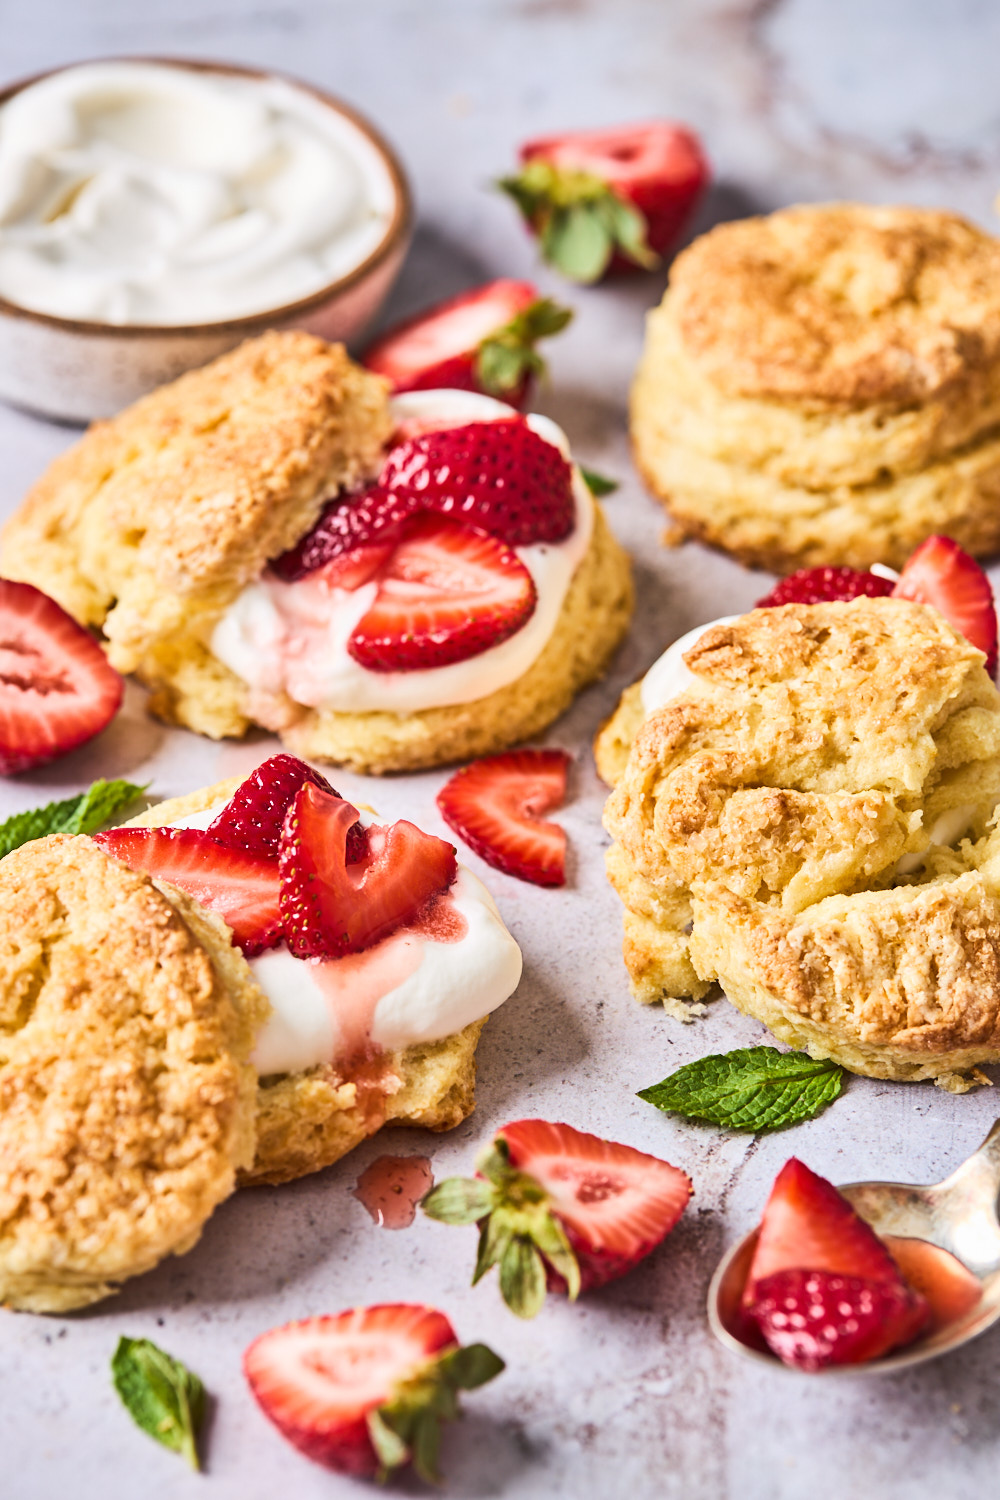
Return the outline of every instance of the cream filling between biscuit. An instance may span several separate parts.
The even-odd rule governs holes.
[[[576,513],[574,529],[560,543],[538,543],[513,549],[535,581],[538,602],[529,621],[509,639],[468,659],[442,667],[387,673],[367,671],[349,655],[347,647],[352,631],[375,600],[375,582],[350,591],[330,587],[318,574],[288,584],[268,573],[244,589],[216,625],[209,644],[214,655],[258,693],[286,695],[302,707],[341,712],[391,711],[404,713],[474,702],[514,683],[528,671],[541,654],[555,630],[570,583],[589,546],[594,526],[594,499],[575,465],[572,479]],[[504,403],[465,391],[410,392],[392,400],[396,421],[446,421],[453,424],[508,418],[513,410]],[[526,418],[533,431],[570,459],[568,440],[558,425],[541,415]]]
[[[259,1033],[251,1059],[260,1076],[302,1072],[321,1065],[347,1062],[365,1049],[391,1053],[451,1036],[495,1010],[512,994],[521,977],[522,959],[519,947],[506,928],[489,891],[476,876],[460,865],[456,882],[444,899],[456,936],[440,940],[420,929],[402,929],[360,954],[332,960],[299,960],[283,944],[247,961],[256,980],[272,1005],[272,1013]],[[172,826],[206,829],[226,803],[221,802],[205,811],[177,821]],[[362,811],[360,818],[366,827],[377,820]]]

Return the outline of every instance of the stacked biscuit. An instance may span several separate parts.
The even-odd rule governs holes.
[[[737,1008],[760,1019],[782,1040],[872,1076],[904,1080],[931,1078],[954,1090],[967,1089],[977,1063],[1000,1060],[1000,833],[989,829],[1000,791],[1000,696],[984,669],[982,656],[932,609],[900,600],[861,598],[853,602],[761,609],[709,630],[685,656],[694,684],[637,725],[633,704],[626,701],[598,740],[598,768],[617,784],[608,804],[609,874],[625,905],[625,957],[638,999],[700,998],[717,981]]]
[[[978,556],[1000,547],[1000,243],[954,215],[918,209],[834,204],[798,208],[720,226],[694,243],[675,263],[668,292],[649,320],[646,344],[632,394],[632,434],[638,466],[682,534],[716,545],[748,565],[783,573],[803,566],[901,564],[916,545],[933,532],[945,532]]]

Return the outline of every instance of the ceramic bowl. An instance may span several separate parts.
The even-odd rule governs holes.
[[[394,152],[370,123],[341,101],[298,79],[283,80],[318,99],[363,135],[383,161],[394,190],[394,208],[382,240],[360,265],[303,299],[233,319],[187,325],[112,324],[71,319],[35,312],[0,298],[0,400],[58,420],[81,423],[113,414],[145,393],[270,328],[305,329],[325,339],[345,342],[355,339],[377,314],[402,265],[412,230],[412,200],[405,173]],[[149,57],[121,59],[250,78],[280,77],[260,69],[217,63]],[[0,106],[22,89],[63,69],[56,69],[18,82],[0,92]]]

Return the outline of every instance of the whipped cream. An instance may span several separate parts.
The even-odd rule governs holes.
[[[725,616],[706,624],[700,625],[689,631],[672,644],[655,662],[642,679],[640,690],[641,702],[646,716],[656,711],[673,698],[686,691],[697,679],[684,662],[683,656],[693,648],[705,633],[717,625],[731,624],[742,616]]]
[[[177,325],[228,319],[296,302],[359,266],[381,242],[394,210],[395,190],[386,163],[362,130],[309,92],[277,78],[257,78],[125,60],[69,67],[23,89],[0,108],[0,296],[41,313],[118,324]]]
[[[589,546],[594,522],[594,502],[575,465],[572,481],[576,513],[574,529],[560,542],[515,547],[515,552],[533,578],[538,595],[535,610],[523,627],[503,642],[465,660],[444,666],[403,672],[371,672],[348,655],[347,644],[356,625],[371,606],[378,590],[375,581],[351,591],[330,587],[318,573],[288,584],[268,573],[244,589],[216,625],[210,643],[212,653],[253,689],[268,694],[283,692],[301,706],[345,712],[385,710],[403,713],[470,702],[483,698],[521,678],[540,656],[553,632],[572,579]],[[422,422],[451,425],[511,417],[511,406],[468,391],[407,392],[390,403],[397,423]],[[555,423],[537,414],[526,419],[534,432],[570,459],[567,437]]]
[[[332,960],[299,960],[282,944],[246,961],[273,1009],[259,1033],[251,1060],[261,1076],[301,1071],[350,1059],[361,1042],[387,1053],[450,1036],[498,1008],[514,991],[521,977],[522,959],[518,945],[507,930],[489,891],[476,876],[459,864],[457,880],[443,901],[448,919],[442,941],[419,929],[401,929],[362,953]],[[207,829],[226,802],[221,802],[206,811],[174,822],[172,826]],[[367,827],[378,820],[361,811],[360,820]]]

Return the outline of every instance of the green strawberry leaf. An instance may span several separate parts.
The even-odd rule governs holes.
[[[85,792],[71,798],[15,814],[0,824],[0,858],[30,841],[56,833],[87,834],[94,832],[114,817],[119,811],[139,798],[147,788],[122,780],[98,780]]]
[[[366,1423],[370,1440],[380,1463],[380,1467],[377,1475],[379,1482],[384,1483],[392,1471],[408,1461],[409,1455],[409,1447],[395,1431],[379,1409],[373,1409],[367,1414]]]
[[[646,269],[652,269],[658,264],[660,258],[650,247],[647,240],[647,222],[644,215],[634,206],[615,194],[610,194],[604,202],[605,210],[609,217],[609,225],[617,247],[626,258]]]
[[[813,1117],[840,1095],[843,1070],[832,1060],[816,1060],[801,1052],[781,1053],[776,1048],[760,1046],[705,1057],[674,1072],[659,1083],[639,1091],[638,1096],[662,1110],[705,1121],[733,1130],[760,1131],[779,1129]]]
[[[571,280],[586,284],[596,282],[608,267],[614,248],[614,238],[599,207],[587,202],[580,202],[567,207],[554,210],[544,222],[541,233],[541,247],[544,258]]]
[[[483,1222],[480,1233],[477,1260],[471,1284],[476,1285],[489,1270],[502,1259],[513,1237],[513,1231],[507,1214],[494,1213]]]
[[[196,1375],[149,1340],[121,1337],[111,1362],[113,1381],[120,1398],[138,1426],[166,1447],[183,1455],[194,1470],[198,1470],[197,1436],[204,1416],[205,1394],[203,1384]]]
[[[444,1180],[429,1191],[421,1201],[421,1207],[430,1218],[446,1224],[461,1225],[477,1222],[491,1212],[495,1201],[495,1192],[489,1183],[476,1179],[456,1178]]]
[[[524,1319],[531,1319],[537,1314],[544,1302],[546,1290],[544,1265],[539,1251],[531,1240],[522,1236],[516,1236],[508,1244],[501,1258],[499,1276],[501,1294],[506,1305],[518,1316]]]
[[[440,1358],[440,1368],[448,1384],[454,1389],[473,1390],[492,1380],[505,1369],[505,1362],[485,1344],[478,1343],[456,1349]]]
[[[552,1212],[546,1211],[533,1217],[530,1231],[532,1240],[541,1254],[566,1281],[569,1300],[576,1300],[580,1290],[580,1274],[579,1265],[562,1225]]]
[[[515,201],[528,224],[538,234],[543,257],[573,281],[592,283],[603,275],[616,248],[627,260],[648,270],[658,264],[659,258],[647,242],[647,221],[641,211],[598,176],[587,172],[555,167],[539,156],[526,163],[518,174],[500,179],[497,185]]]
[[[549,298],[540,298],[532,303],[508,323],[494,332],[480,344],[476,357],[476,374],[481,385],[492,394],[502,396],[512,393],[528,375],[545,376],[546,364],[534,347],[539,339],[553,336],[565,328],[572,318],[572,311]]]
[[[579,466],[581,475],[588,488],[595,498],[601,498],[616,491],[619,487],[620,482],[583,466]]]

